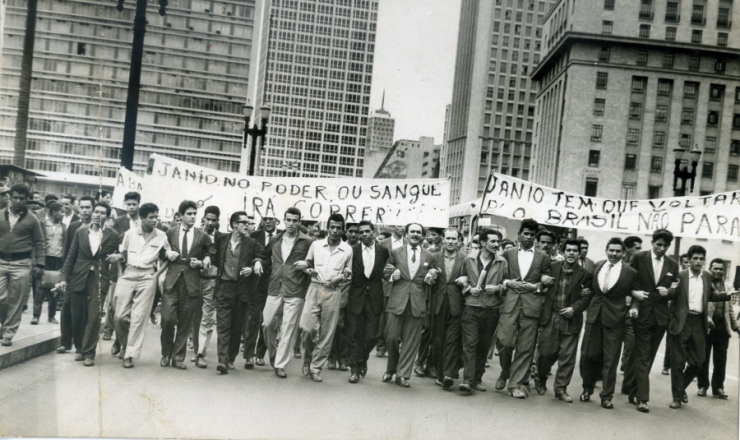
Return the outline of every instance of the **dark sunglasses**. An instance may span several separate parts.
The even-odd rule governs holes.
[[[6,192],[0,192],[0,196],[7,196],[9,193],[9,191],[4,191]]]
[[[233,223],[242,224],[248,224],[248,221],[237,221]]]

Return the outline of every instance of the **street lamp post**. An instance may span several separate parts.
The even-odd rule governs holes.
[[[269,107],[263,107],[260,109],[261,121],[261,127],[258,127],[257,124],[250,128],[250,122],[254,109],[251,105],[246,104],[243,108],[243,112],[245,117],[244,133],[243,148],[247,148],[248,144],[248,138],[252,137],[252,144],[250,152],[248,175],[253,176],[255,171],[255,167],[257,146],[257,140],[260,140],[259,147],[263,150],[267,131],[268,122],[271,110]]]
[[[687,180],[689,183],[689,193],[693,192],[695,181],[697,168],[699,159],[702,153],[696,144],[690,152],[691,160],[691,170],[689,171],[688,163],[682,169],[682,164],[687,155],[687,151],[682,148],[674,148],[675,162],[673,174],[674,176],[673,185],[674,197],[682,197],[686,195]],[[680,251],[681,237],[675,237],[674,256],[677,261],[680,261]]]

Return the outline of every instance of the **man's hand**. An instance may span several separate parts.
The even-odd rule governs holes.
[[[429,285],[435,284],[434,283],[436,279],[434,275],[433,270],[429,270],[431,271],[428,271],[424,279],[424,283],[425,283]]]
[[[191,258],[190,263],[190,267],[195,269],[203,266],[203,263],[199,260],[195,258]]]
[[[484,289],[486,293],[495,293],[496,290],[498,286],[496,285],[486,285]]]
[[[668,295],[668,289],[662,286],[659,286],[658,288],[657,286],[657,290],[660,295],[665,297],[666,296]]]
[[[568,319],[572,318],[574,315],[574,310],[572,307],[568,307],[560,310],[560,315]]]
[[[305,261],[299,261],[294,264],[294,265],[297,269],[301,270],[305,270],[309,268],[309,266],[307,262]]]
[[[400,269],[397,269],[391,274],[390,281],[395,281],[400,279],[401,277],[401,273]]]
[[[678,288],[680,283],[679,282],[678,280],[672,283],[670,288],[675,290],[676,289]]]
[[[511,289],[515,290],[518,293],[522,293],[522,289],[525,283],[521,281],[509,281],[506,286]]]
[[[261,276],[263,273],[263,269],[260,261],[256,261],[254,264],[254,273],[259,276]]]
[[[166,258],[170,261],[175,261],[178,257],[179,259],[179,253],[174,251],[166,251],[165,254]]]
[[[66,281],[61,281],[54,286],[62,293],[66,293],[66,288],[67,284]]]
[[[546,287],[550,287],[554,285],[555,285],[555,278],[547,275],[542,275],[541,280],[542,284]]]
[[[636,291],[633,291],[632,295],[635,300],[639,301],[643,301],[643,300],[648,298],[648,293],[644,291],[638,291],[640,290]]]
[[[636,309],[629,309],[629,317],[632,319],[636,319],[638,316],[638,310]]]
[[[330,288],[334,288],[342,282],[344,281],[344,277],[340,274],[326,283],[326,286]]]
[[[482,290],[480,288],[476,287],[472,287],[470,290],[471,295],[475,296],[473,297],[478,297],[480,294]]]
[[[209,269],[211,265],[211,261],[209,256],[207,256],[203,259],[202,263],[202,267],[206,270]]]
[[[107,257],[106,256],[106,261],[109,263],[123,262],[124,258],[122,254],[112,254]]]
[[[459,277],[455,280],[455,282],[456,284],[461,287],[464,287],[465,285],[468,281],[467,277],[463,276]]]
[[[239,275],[245,277],[245,278],[250,276],[253,272],[253,269],[250,267],[245,267],[240,270]]]
[[[44,273],[44,269],[42,268],[37,267],[33,266],[31,271],[31,275],[32,277],[40,280],[41,279],[42,279]]]
[[[582,288],[580,292],[580,296],[583,297],[589,295],[591,292],[590,288]]]

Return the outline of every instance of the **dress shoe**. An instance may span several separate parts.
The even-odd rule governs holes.
[[[449,388],[453,385],[454,381],[451,377],[447,376],[445,376],[443,380],[443,387],[445,388]]]
[[[83,366],[88,367],[94,366],[94,360],[92,359],[85,359],[83,363]]]
[[[63,346],[61,346],[57,348],[56,351],[58,354],[63,354],[67,352],[67,348]]]
[[[664,368],[661,372],[662,375],[669,375],[670,373],[670,369],[668,368]]]
[[[156,325],[158,322],[155,314],[151,314],[150,317],[151,324]]]
[[[128,369],[134,367],[134,365],[131,357],[125,357],[123,363],[123,367]]]
[[[639,404],[635,396],[630,395],[628,398],[628,403],[635,405]]]
[[[523,390],[519,388],[514,388],[516,389],[509,389],[509,395],[516,398],[521,399],[525,399],[527,398],[527,394]]]
[[[649,408],[646,401],[639,401],[637,404],[637,410],[640,412],[647,413],[649,412]]]
[[[398,386],[405,387],[409,387],[410,385],[409,381],[406,378],[400,377],[396,379],[396,383]]]
[[[287,378],[287,374],[283,368],[280,368],[276,370],[276,375],[280,378]]]
[[[12,343],[11,339],[7,338],[4,338],[1,342],[0,340],[0,345],[5,346],[11,346],[12,344]]]
[[[360,369],[359,373],[361,377],[365,377],[367,373],[367,367],[365,366]]]
[[[723,391],[725,390],[721,389],[722,388],[718,389],[712,393],[714,397],[722,399],[728,399],[728,395]]]
[[[334,361],[328,361],[327,366],[329,370],[336,370],[337,368],[336,362]]]
[[[482,392],[486,392],[488,390],[480,383],[476,383],[475,387],[474,387],[476,391]]]
[[[322,382],[321,372],[317,372],[315,373],[310,373],[310,377],[312,381],[317,382]]]
[[[393,376],[393,374],[389,372],[385,372],[383,376],[382,377],[382,382],[389,382],[392,380]]]
[[[296,359],[300,359],[302,358],[302,354],[300,350],[301,349],[294,349],[294,356]]]
[[[161,358],[160,365],[162,367],[169,367],[171,362],[171,358],[168,356],[164,356]]]
[[[426,375],[424,370],[421,365],[418,365],[414,368],[413,372],[416,376],[420,377],[424,377]]]
[[[33,325],[37,325],[39,322],[39,318],[37,317],[33,317],[30,324]]]
[[[249,358],[245,360],[244,368],[249,370],[254,368],[254,358]]]
[[[602,399],[601,403],[601,407],[605,409],[613,409],[614,407],[610,399]]]
[[[202,355],[198,355],[196,358],[195,364],[198,368],[205,369],[207,368],[207,364]]]
[[[117,341],[112,345],[111,350],[111,356],[115,356],[119,354],[121,352],[121,348],[119,343]]]
[[[174,360],[172,362],[172,367],[182,370],[186,370],[187,368],[186,364],[183,362],[181,362]]]
[[[359,374],[355,373],[352,373],[349,378],[349,383],[351,383],[355,384],[359,382]]]
[[[680,400],[683,404],[687,404],[689,403],[688,399],[688,395],[685,393],[684,393]]]
[[[462,382],[464,383],[460,383],[458,387],[459,391],[470,393],[474,392],[473,391],[473,387],[470,383],[466,382]]]
[[[304,363],[302,367],[302,374],[307,377],[310,375],[310,364]]]
[[[190,362],[193,362],[193,364],[196,360],[197,356],[192,356],[190,360]]]
[[[51,318],[49,318],[48,321],[50,324],[59,324],[58,320],[53,317]]]
[[[77,353],[75,356],[74,360],[77,361],[84,361],[84,355],[80,353]]]
[[[219,373],[224,374],[228,374],[228,369],[226,365],[227,364],[219,363],[216,368]]]
[[[563,401],[567,403],[572,403],[573,401],[566,391],[561,391],[563,392],[555,392],[555,395],[556,399]]]
[[[440,387],[444,387],[444,386],[443,382],[438,379],[436,380],[435,381],[435,385],[436,385]]]
[[[344,363],[340,363],[338,370],[343,371],[349,371],[349,367],[345,364]]]
[[[668,406],[672,409],[677,409],[681,408],[682,404],[683,403],[679,400],[675,400]]]
[[[255,364],[258,366],[265,366],[265,363],[263,358],[256,358]]]
[[[381,358],[386,356],[386,350],[384,349],[380,350],[377,350],[376,353],[376,357],[380,357]]]
[[[586,390],[584,390],[580,396],[579,399],[581,402],[589,402],[591,393],[590,393]]]
[[[506,386],[506,379],[499,377],[495,385],[495,390],[499,391],[503,390]]]
[[[230,370],[235,370],[235,365],[233,363],[229,362],[228,364],[227,362],[227,368]]]
[[[102,340],[108,341],[112,339],[112,334],[108,332],[104,332],[102,338]]]
[[[700,387],[697,392],[697,395],[701,397],[705,397],[707,393],[707,388],[705,387]]]
[[[535,379],[535,388],[536,390],[539,395],[543,395],[546,393],[547,389],[544,381],[542,381],[539,379]]]

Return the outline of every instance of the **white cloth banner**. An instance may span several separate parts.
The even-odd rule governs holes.
[[[405,179],[401,180],[350,178],[305,178],[248,176],[237,173],[225,172],[202,167],[152,153],[150,157],[149,172],[143,179],[142,203],[151,202],[157,204],[160,209],[160,218],[168,220],[172,218],[180,202],[187,199],[195,201],[199,207],[214,205],[220,207],[222,223],[227,222],[232,212],[244,211],[258,219],[264,216],[282,218],[287,207],[296,207],[301,211],[303,219],[325,221],[332,212],[343,214],[347,222],[371,221],[375,224],[404,224],[418,222],[426,226],[443,227],[448,226],[449,182],[445,180],[427,179]],[[199,209],[199,219],[204,213]]]
[[[482,198],[481,212],[516,219],[533,218],[542,224],[581,229],[639,234],[651,234],[654,230],[664,228],[670,230],[675,236],[740,241],[740,191],[729,192],[705,196],[668,198],[648,200],[620,200],[604,199],[569,193],[500,174],[491,174]]]
[[[125,209],[124,202],[124,197],[126,193],[134,191],[141,193],[142,191],[142,180],[139,176],[123,167],[121,167],[118,172],[115,184],[111,198],[111,206],[120,209]]]

